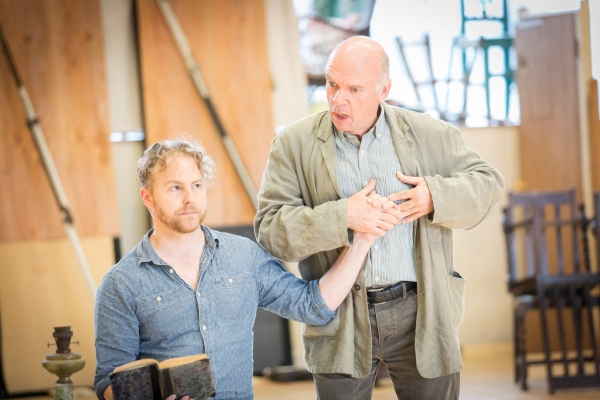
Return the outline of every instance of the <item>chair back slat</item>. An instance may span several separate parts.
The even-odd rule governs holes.
[[[556,229],[556,233],[555,237],[556,241],[557,261],[557,269],[558,275],[564,275],[564,258],[562,238],[562,225],[560,220],[561,216],[561,209],[560,204],[553,204],[554,214],[554,224]]]
[[[600,192],[596,192],[594,195],[594,205],[595,215],[592,222],[592,229],[593,235],[595,239],[596,249],[596,265],[595,272],[600,272]]]
[[[582,273],[581,262],[581,252],[585,240],[580,227],[585,223],[577,209],[574,189],[562,192],[537,193],[534,197],[534,208],[535,212],[534,225],[536,241],[535,245],[537,264],[535,273],[543,275],[555,275],[559,276]],[[556,267],[556,271],[550,271],[551,260]],[[567,265],[572,268],[566,270]]]
[[[525,239],[524,247],[525,257],[525,273],[527,277],[533,275],[534,269],[533,265],[534,263],[535,252],[533,246],[533,202],[531,194],[527,193],[523,194],[509,193],[509,204],[503,209],[503,226],[505,235],[507,250],[508,272],[508,279],[509,283],[513,282],[520,278],[519,269],[519,249],[518,245],[517,234],[524,235]],[[518,218],[516,214],[520,214]]]

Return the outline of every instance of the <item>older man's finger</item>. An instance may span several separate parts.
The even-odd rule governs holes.
[[[393,193],[387,196],[389,200],[394,201],[398,201],[412,199],[416,197],[417,193],[416,194],[416,189],[407,189],[409,190],[398,191],[400,192]]]
[[[403,224],[407,224],[412,222],[424,215],[426,214],[422,212],[416,212],[412,214],[411,214],[403,219],[402,222]]]
[[[381,207],[388,202],[388,198],[386,197],[380,197],[373,202],[373,206],[377,208],[379,208]]]
[[[374,203],[377,199],[381,198],[381,195],[378,194],[374,191],[372,191],[367,197],[367,202],[370,204]]]
[[[381,207],[382,209],[386,211],[390,209],[395,207],[397,205],[392,201],[391,201],[388,199]]]
[[[396,173],[397,178],[403,182],[409,185],[416,185],[423,181],[425,179],[421,177],[414,177],[402,174],[399,170]]]

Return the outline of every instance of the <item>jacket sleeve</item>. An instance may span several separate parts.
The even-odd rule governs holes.
[[[349,245],[349,233],[347,227],[347,199],[331,201],[312,207],[308,206],[303,196],[309,196],[305,177],[300,160],[300,148],[290,152],[291,142],[280,133],[273,141],[266,169],[263,175],[261,188],[258,195],[259,209],[254,222],[254,229],[258,243],[272,255],[284,261],[295,262],[322,251],[326,251]]]
[[[445,169],[451,172],[446,176],[437,175],[425,177],[431,193],[434,205],[434,210],[432,223],[452,229],[469,229],[474,227],[490,216],[504,189],[504,179],[496,169],[480,158],[478,154],[464,144],[460,131],[450,124],[446,124],[447,130],[448,151],[441,156],[445,165]]]

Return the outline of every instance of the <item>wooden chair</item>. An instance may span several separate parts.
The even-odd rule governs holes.
[[[509,291],[514,295],[513,307],[514,373],[515,382],[520,383],[522,388],[526,390],[527,369],[525,339],[526,331],[525,318],[527,311],[531,309],[533,290],[530,294],[520,289],[522,285],[522,280],[534,275],[534,264],[535,256],[533,220],[534,213],[533,204],[533,193],[509,193],[509,205],[503,209],[503,227],[506,240],[508,268],[507,282]]]
[[[590,223],[586,218],[581,205],[578,210],[575,201],[575,190],[563,192],[535,193],[512,195],[505,213],[504,229],[507,241],[509,272],[508,287],[515,297],[514,313],[515,327],[515,380],[521,384],[522,389],[527,390],[527,367],[533,364],[545,364],[549,392],[553,394],[556,389],[586,387],[600,387],[600,375],[596,331],[592,310],[599,305],[598,298],[591,295],[591,291],[600,283],[600,273],[591,270],[587,234]],[[539,309],[543,349],[543,360],[528,360],[525,338],[526,331],[525,320],[526,312],[532,309]],[[519,259],[516,234],[517,230],[522,230],[526,267],[523,275],[519,276],[516,266]],[[556,357],[551,350],[550,332],[557,332],[560,357]],[[575,345],[574,356],[568,349],[567,332],[571,333]],[[523,208],[523,218],[515,221],[514,214],[517,207]],[[596,221],[599,221],[600,196],[596,195]],[[555,375],[553,365],[562,365],[563,375]],[[548,314],[552,310],[556,316],[556,324],[550,324]],[[592,365],[593,373],[586,372],[585,364]],[[564,316],[566,310],[571,312],[571,321]],[[587,343],[584,350],[584,338]]]

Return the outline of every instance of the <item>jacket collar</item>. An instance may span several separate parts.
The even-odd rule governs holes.
[[[409,134],[410,128],[404,120],[405,114],[405,110],[398,108],[393,108],[384,102],[382,104],[390,130],[392,134],[392,140],[395,152],[401,165],[403,174],[415,177],[420,176],[414,151],[414,135],[413,137]]]
[[[386,119],[392,133],[392,134],[404,139],[410,127],[403,121],[404,112],[400,113],[396,112],[393,108],[383,101],[380,105],[384,109]]]

